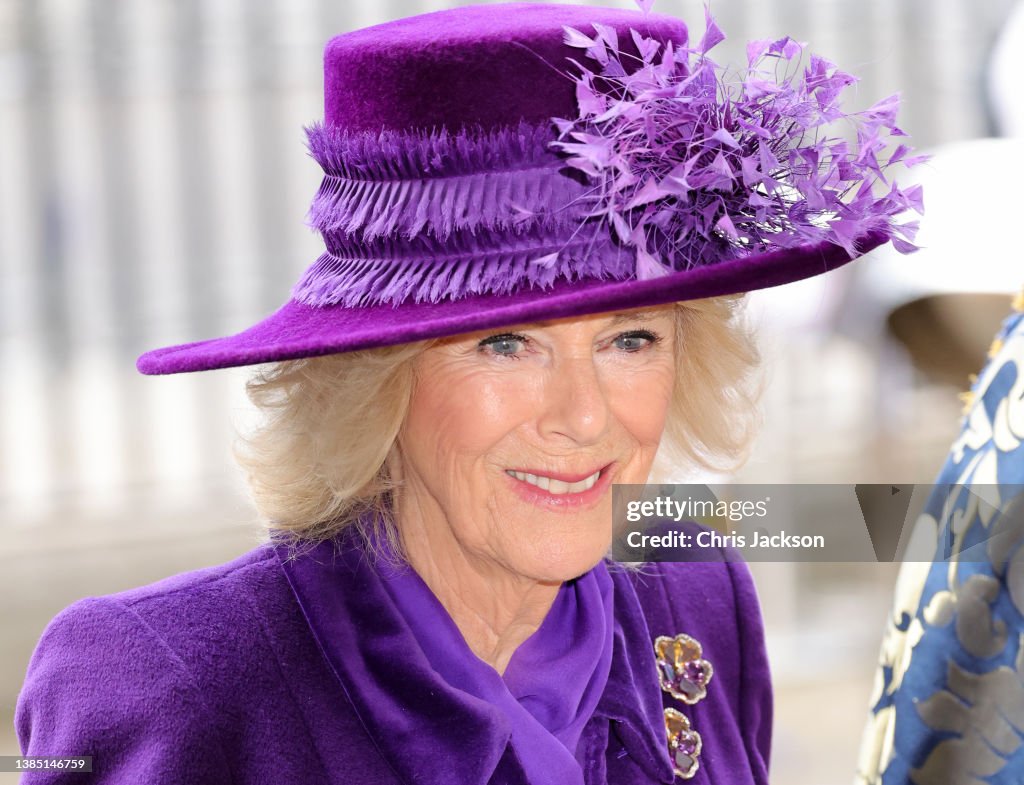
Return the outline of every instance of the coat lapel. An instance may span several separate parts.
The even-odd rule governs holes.
[[[672,783],[675,777],[668,753],[663,704],[656,666],[653,644],[645,619],[645,614],[632,583],[623,568],[610,565],[609,569],[615,585],[616,630],[611,671],[605,691],[595,711],[595,717],[603,717],[610,721],[610,729],[625,752],[653,782]]]

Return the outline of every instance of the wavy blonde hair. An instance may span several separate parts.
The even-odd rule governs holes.
[[[236,441],[234,455],[246,474],[255,504],[272,538],[315,543],[330,538],[365,514],[395,544],[398,537],[388,516],[394,485],[389,465],[413,392],[415,359],[435,341],[422,342],[276,363],[261,367],[247,383],[247,395],[261,415],[259,425]],[[743,312],[743,294],[675,303],[676,353],[677,382],[652,476],[685,467],[727,472],[744,463],[761,418],[757,403],[762,388],[755,373],[760,357]]]

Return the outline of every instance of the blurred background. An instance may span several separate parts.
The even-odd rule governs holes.
[[[17,754],[12,711],[33,645],[50,617],[78,598],[118,590],[231,558],[258,544],[259,526],[229,452],[235,427],[246,422],[245,369],[163,378],[142,378],[133,367],[145,349],[236,332],[280,306],[298,275],[319,254],[318,238],[304,226],[304,212],[319,183],[319,168],[305,155],[303,125],[322,117],[321,50],[330,35],[404,16],[464,4],[437,0],[0,0],[0,598],[0,754]],[[1013,0],[713,0],[711,9],[728,36],[716,59],[742,65],[746,40],[790,35],[862,78],[849,103],[859,109],[899,90],[903,96],[901,125],[934,160],[910,173],[925,186],[927,215],[918,241],[926,248],[910,258],[879,252],[830,276],[753,295],[750,315],[761,324],[768,379],[764,429],[753,457],[737,479],[748,482],[931,482],[957,432],[962,393],[1024,278],[1024,264],[1004,240],[1024,168],[1024,92],[1017,81],[1024,63],[1024,7]],[[764,606],[777,692],[773,781],[781,785],[850,783],[896,571],[892,564],[753,564]],[[656,10],[680,15],[698,36],[704,21],[700,0],[658,0]]]

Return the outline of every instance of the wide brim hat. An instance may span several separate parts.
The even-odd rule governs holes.
[[[334,37],[325,47],[325,120],[308,128],[310,152],[325,172],[310,212],[310,224],[322,235],[327,250],[305,271],[283,307],[239,334],[149,351],[136,364],[143,374],[166,374],[263,363],[386,346],[500,327],[743,292],[784,284],[832,270],[890,240],[901,250],[912,250],[914,223],[894,220],[908,208],[920,208],[920,193],[903,192],[884,177],[888,165],[911,162],[906,144],[889,145],[888,136],[903,136],[894,123],[896,102],[890,98],[855,116],[840,112],[837,95],[854,79],[813,55],[801,72],[802,47],[789,39],[751,43],[745,70],[729,76],[707,54],[724,37],[709,16],[702,39],[694,45],[682,20],[649,12],[649,1],[636,10],[524,3],[472,6],[408,18]],[[855,139],[826,135],[822,129],[839,120],[854,121]]]

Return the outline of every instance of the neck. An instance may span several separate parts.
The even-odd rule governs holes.
[[[425,517],[411,512],[399,517],[402,542],[410,564],[446,609],[475,655],[503,674],[515,650],[538,629],[555,600],[560,584],[535,580],[514,573],[495,562],[471,553],[458,542],[447,525],[431,525]]]

